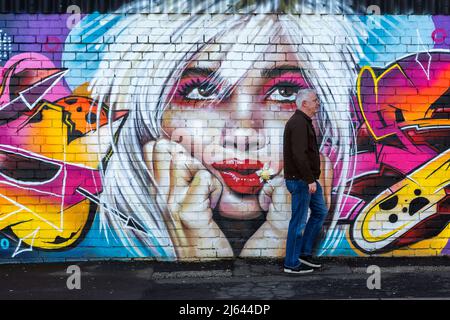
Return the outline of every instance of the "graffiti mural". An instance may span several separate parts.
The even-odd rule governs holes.
[[[302,88],[316,88],[321,101],[321,110],[313,121],[320,143],[322,170],[321,182],[329,211],[317,249],[320,255],[367,256],[448,255],[450,247],[450,157],[449,150],[450,116],[450,47],[445,36],[450,30],[449,17],[384,15],[375,18],[356,14],[339,1],[322,1],[327,14],[296,14],[300,5],[314,12],[317,1],[220,1],[188,8],[200,14],[160,13],[160,3],[135,1],[110,14],[79,14],[75,24],[71,15],[40,16],[31,23],[34,29],[21,35],[19,26],[30,17],[21,13],[3,32],[12,38],[7,58],[2,62],[0,96],[0,262],[56,261],[68,259],[153,258],[163,260],[194,260],[242,257],[283,257],[290,212],[290,196],[284,184],[282,146],[283,127],[295,110],[295,95]],[[189,1],[176,0],[175,8],[185,8]]]
[[[1,166],[0,172],[1,230],[7,227],[24,243],[35,248],[50,249],[64,248],[75,243],[86,230],[92,211],[91,200],[97,198],[102,189],[102,184],[98,166],[102,152],[102,144],[89,142],[88,132],[97,131],[97,124],[104,126],[108,121],[105,107],[101,108],[90,98],[70,94],[60,83],[66,71],[55,67],[46,57],[36,53],[15,55],[4,67],[1,92],[0,129],[1,133],[0,140]],[[87,147],[97,149],[93,152],[86,152]],[[97,113],[101,114],[98,122],[96,119]]]
[[[402,246],[438,235],[448,225],[449,201],[449,147],[448,86],[446,72],[449,66],[448,61],[450,57],[448,53],[418,53],[399,60],[382,70],[375,70],[369,67],[362,68],[358,81],[358,103],[362,120],[360,129],[366,132],[365,148],[360,150],[356,162],[355,174],[350,194],[363,201],[356,204],[360,208],[355,214],[352,229],[352,236],[356,245],[366,252],[377,252]],[[368,192],[368,187],[377,191],[373,193]],[[391,89],[395,91],[395,95],[390,94]]]

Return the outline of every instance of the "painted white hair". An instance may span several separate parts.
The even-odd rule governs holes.
[[[245,14],[205,14],[224,7],[224,3],[239,6],[246,1],[234,0],[199,1],[192,14],[129,14],[137,10],[155,12],[155,1],[134,1],[120,10],[121,14],[128,13],[115,27],[107,31],[106,37],[114,37],[115,41],[104,54],[99,68],[90,84],[93,98],[108,102],[110,106],[110,124],[113,110],[126,109],[131,111],[117,141],[112,141],[112,154],[105,171],[101,203],[120,212],[126,213],[146,229],[145,233],[129,228],[101,205],[99,211],[102,228],[113,229],[121,243],[138,256],[146,256],[149,248],[153,255],[162,259],[175,259],[176,255],[166,224],[170,219],[170,214],[150,170],[146,164],[142,146],[162,136],[161,122],[162,116],[170,100],[169,91],[176,84],[188,62],[199,52],[214,41],[228,37],[233,44],[229,50],[234,50],[234,43],[244,44],[246,53],[251,54],[251,46],[269,41],[268,35],[275,35],[281,28],[288,38],[288,43],[296,48],[296,53],[304,68],[305,76],[320,98],[323,110],[318,115],[318,123],[322,140],[322,148],[326,143],[336,150],[339,159],[344,164],[339,183],[335,191],[338,205],[344,194],[344,182],[348,174],[351,151],[355,137],[351,123],[350,98],[357,76],[355,53],[360,49],[352,22],[343,14],[317,15],[313,14],[297,15],[290,13],[296,5],[309,6],[313,9],[317,3],[334,5],[337,11],[351,13],[350,8],[340,8],[342,1],[337,0],[291,1],[291,7],[285,7],[286,15],[258,14],[263,6],[284,1],[247,1],[250,5],[242,6]],[[178,0],[170,2],[180,7],[187,6],[190,0]],[[111,20],[114,14],[103,17],[105,21]],[[336,206],[335,217],[339,212],[340,206]],[[237,30],[231,34],[227,33],[231,29]]]

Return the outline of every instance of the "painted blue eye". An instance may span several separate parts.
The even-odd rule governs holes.
[[[204,81],[196,79],[181,87],[179,91],[179,94],[188,100],[195,100],[199,101],[204,100],[215,100],[219,98],[220,92],[218,85],[209,81]]]
[[[213,100],[218,98],[218,93],[216,88],[210,87],[205,87],[197,87],[192,89],[186,96],[186,98],[193,100]]]
[[[271,88],[266,96],[266,100],[281,102],[295,102],[296,96],[300,87],[297,85],[290,83],[282,83],[275,85],[272,89]]]

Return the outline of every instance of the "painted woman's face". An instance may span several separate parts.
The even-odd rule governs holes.
[[[257,199],[265,181],[257,174],[258,170],[267,169],[274,175],[279,175],[283,168],[282,139],[285,124],[296,109],[295,98],[299,89],[309,87],[293,47],[274,43],[260,47],[253,45],[211,45],[196,55],[183,72],[176,87],[172,89],[170,103],[163,116],[162,126],[169,138],[180,143],[205,165],[222,183],[224,187],[218,209],[221,215],[237,219],[253,219],[262,213]]]

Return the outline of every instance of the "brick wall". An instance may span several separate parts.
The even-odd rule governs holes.
[[[365,16],[364,10],[341,1],[286,1],[255,4],[251,1],[218,1],[216,7],[206,6],[202,14],[193,6],[176,13],[186,2],[179,0],[172,11],[166,2],[164,12],[151,1],[141,4],[132,2],[101,13],[76,7],[57,13],[30,13],[14,11],[0,15],[1,106],[0,116],[0,262],[45,262],[67,260],[144,258],[187,261],[243,257],[283,257],[291,208],[291,196],[284,183],[283,160],[283,128],[296,109],[295,96],[303,87],[316,89],[322,105],[313,122],[320,145],[322,175],[320,181],[328,211],[314,250],[321,256],[424,256],[447,255],[449,235],[449,115],[448,96],[450,64],[449,42],[450,20],[437,9],[431,14],[417,14],[412,7],[394,15],[393,10]]]

